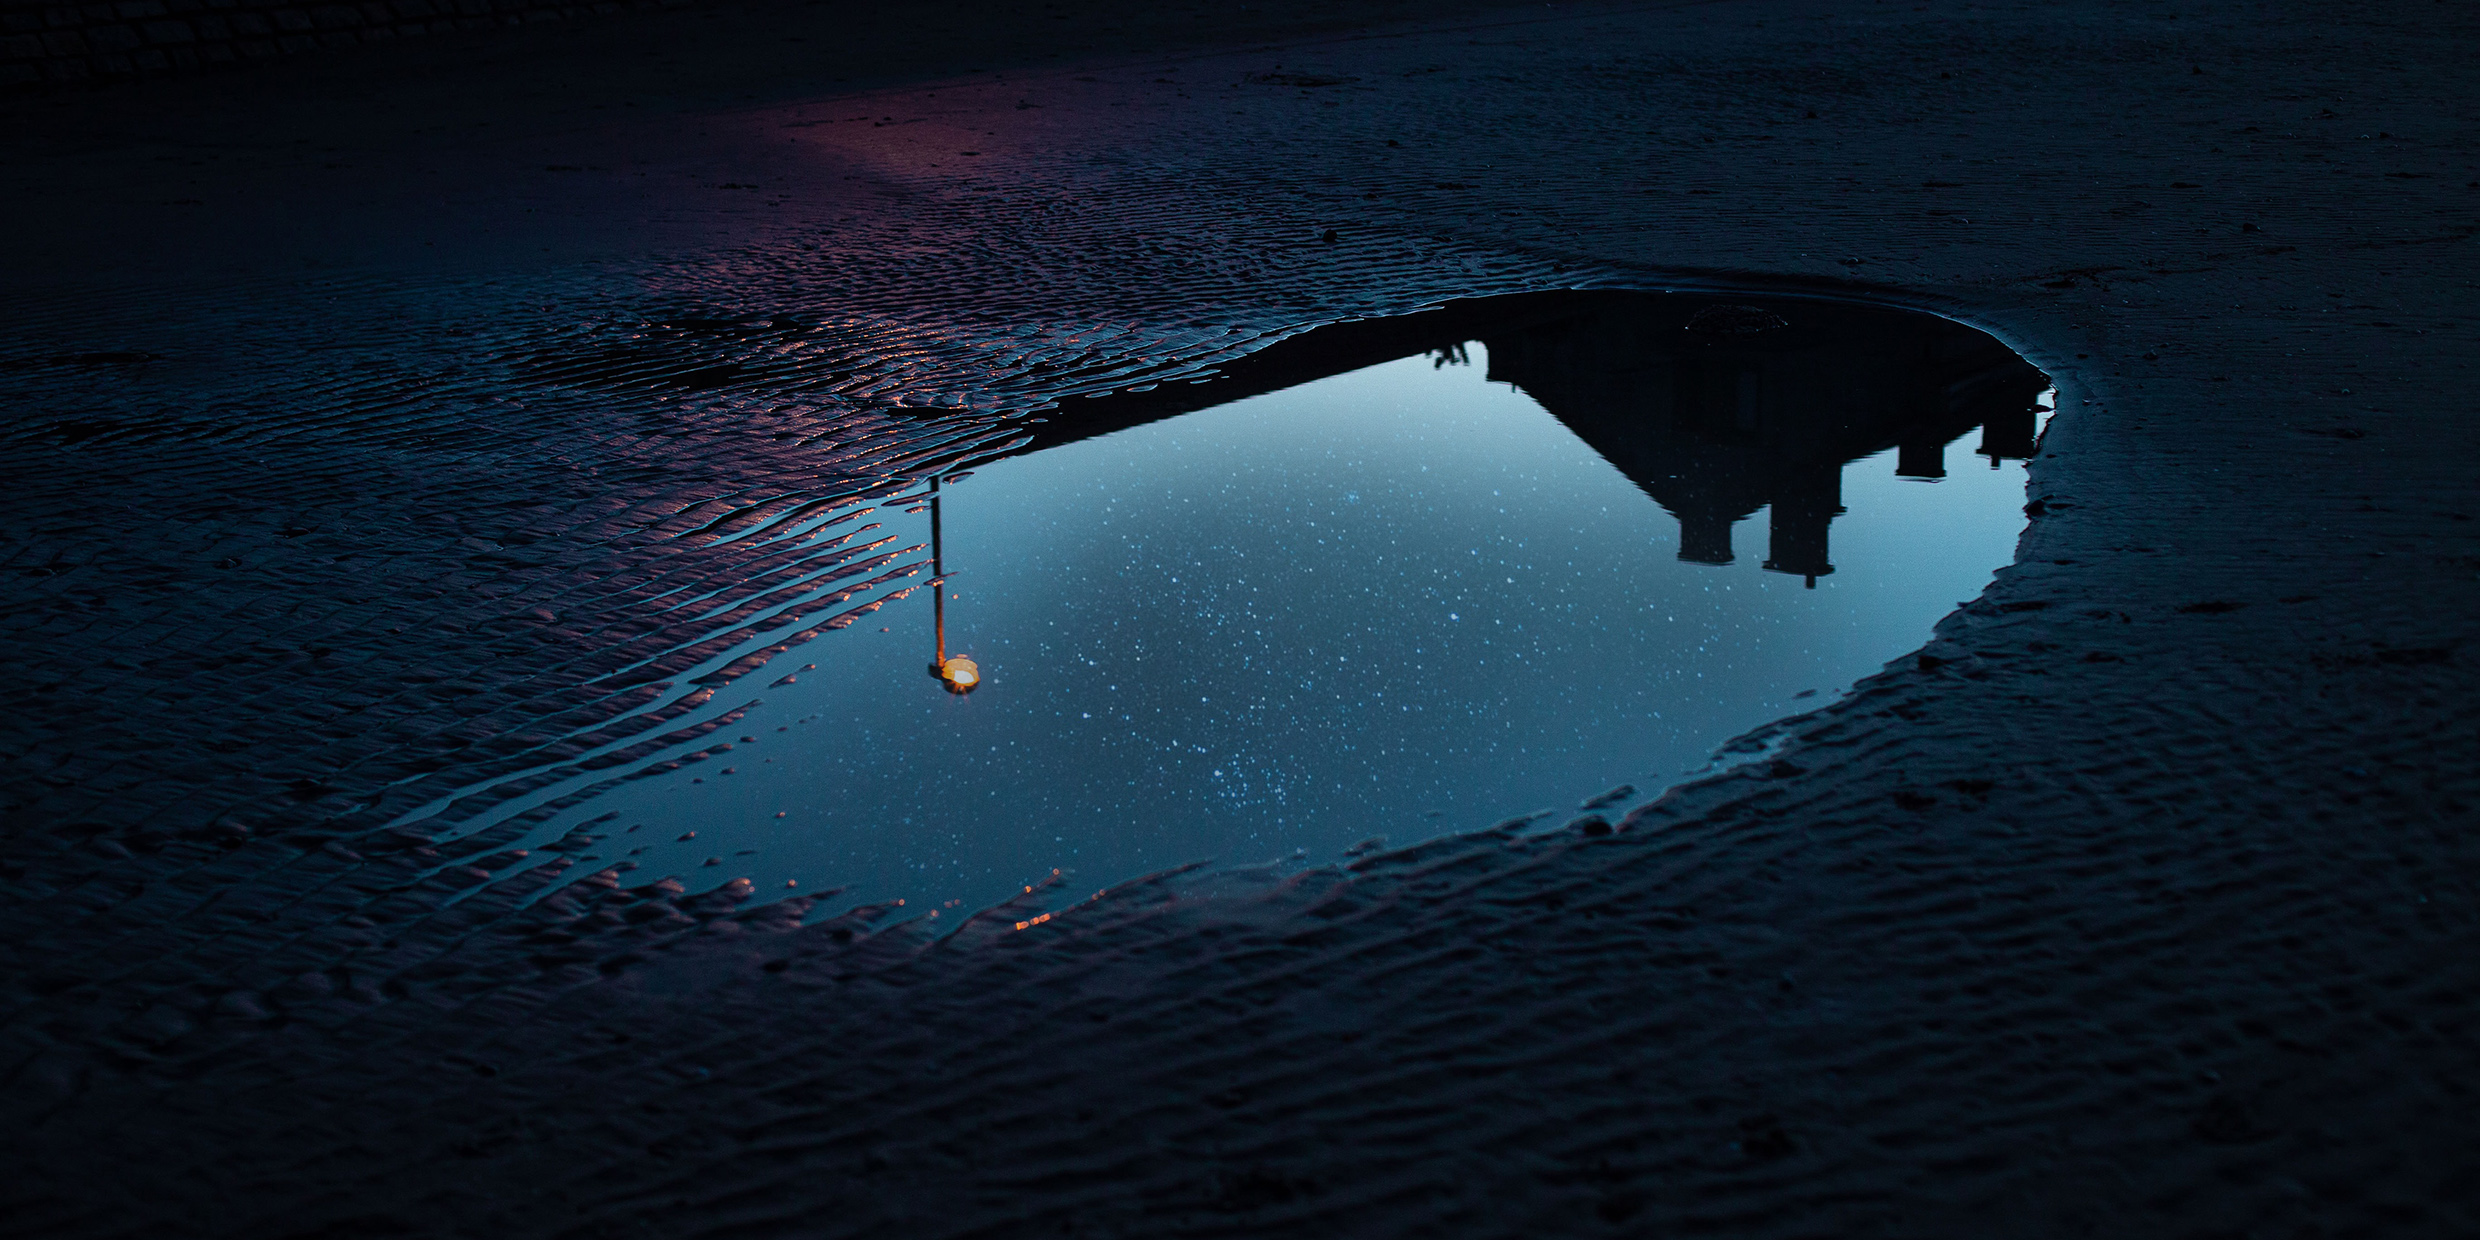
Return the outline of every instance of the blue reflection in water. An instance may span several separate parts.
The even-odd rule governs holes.
[[[1200,857],[1247,864],[1304,852],[1317,861],[1373,834],[1403,843],[1634,784],[1648,793],[1707,763],[1717,744],[1867,674],[1924,640],[1932,624],[2012,558],[2022,499],[2021,468],[1994,455],[1928,485],[1897,473],[1936,474],[1953,426],[1845,464],[1831,459],[1789,500],[1815,510],[1773,528],[1773,571],[1732,547],[1732,503],[1690,496],[1675,519],[1649,493],[1521,388],[1489,379],[1490,349],[1478,341],[1003,460],[944,486],[947,651],[976,660],[983,681],[969,697],[944,692],[932,676],[933,600],[919,594],[805,648],[819,668],[773,690],[735,733],[756,738],[717,760],[615,788],[568,818],[618,811],[605,857],[640,848],[638,880],[670,873],[849,888],[849,898],[982,905],[1060,868],[1083,890]],[[885,508],[875,520],[919,523],[926,539],[930,513]]]

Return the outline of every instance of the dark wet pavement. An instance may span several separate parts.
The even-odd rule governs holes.
[[[1867,11],[1797,4],[1511,13],[1494,22],[1114,62],[1066,46],[855,99],[835,85],[627,109],[636,78],[585,58],[492,95],[455,75],[338,75],[308,94],[211,85],[85,128],[11,104],[8,279],[0,283],[11,426],[0,967],[6,1226],[29,1234],[466,1232],[471,1234],[1490,1233],[2469,1235],[2473,897],[2475,534],[2465,387],[2472,322],[2465,13],[2433,3],[2168,14],[2100,4]],[[813,503],[895,497],[1069,397],[1239,371],[1306,328],[1467,298],[1584,286],[1742,289],[1753,281],[1937,307],[2000,336],[2059,383],[2015,558],[1908,657],[1759,741],[1769,755],[1609,824],[1458,836],[1295,875],[1046,890],[945,936],[883,908],[804,928],[816,905],[618,880],[470,804],[459,841],[378,828],[422,804],[606,748],[624,763],[759,732],[698,714],[773,681],[724,657],[841,560],[731,536]],[[1863,580],[1862,489],[1846,479],[1819,597]],[[1773,536],[1742,523],[1727,572],[1764,580]],[[995,620],[961,570],[958,624]]]

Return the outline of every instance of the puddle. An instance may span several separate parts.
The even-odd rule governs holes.
[[[760,889],[845,887],[848,898],[976,908],[1060,869],[1078,892],[1190,860],[1323,862],[1371,835],[1405,843],[1634,785],[1638,801],[1708,763],[1719,743],[1771,719],[1814,706],[1927,638],[1932,625],[2012,558],[2045,378],[1988,336],[1929,315],[1839,304],[1597,292],[1496,299],[1311,333],[1244,359],[1215,381],[1069,403],[1016,452],[923,487],[867,516],[906,540],[935,540],[946,579],[782,657],[766,676],[799,670],[723,736],[731,750],[616,787],[557,816],[538,839],[609,814],[595,856],[641,863],[630,879],[750,877]],[[945,653],[973,664],[969,691],[937,675],[941,626]]]

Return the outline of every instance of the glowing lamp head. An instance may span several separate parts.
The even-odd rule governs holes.
[[[971,692],[981,683],[981,674],[977,664],[968,657],[962,655],[950,656],[935,667],[934,671],[949,692],[960,695]]]

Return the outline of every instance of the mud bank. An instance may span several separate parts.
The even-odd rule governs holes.
[[[2470,1235],[2475,1219],[2475,614],[2480,562],[2468,389],[2480,206],[2468,13],[2457,8],[1722,5],[1370,14],[1268,14],[1260,34],[1086,13],[948,58],[918,30],[751,11],[737,42],[657,14],[472,52],[428,50],[9,105],[0,383],[10,420],[0,1064],[11,1234],[974,1234],[1011,1227],[1075,1234]],[[922,919],[613,873],[584,836],[515,856],[508,837],[394,829],[411,808],[689,737],[778,668],[739,643],[822,571],[890,572],[729,536],[992,447],[1052,403],[1207,371],[1320,323],[1505,292],[1734,283],[1881,297],[1987,328],[2060,382],[2016,564],[1876,678],[1757,740],[1766,757],[1617,816],[1617,830],[1484,831],[1301,874],[1197,870],[1025,898],[939,935]]]

